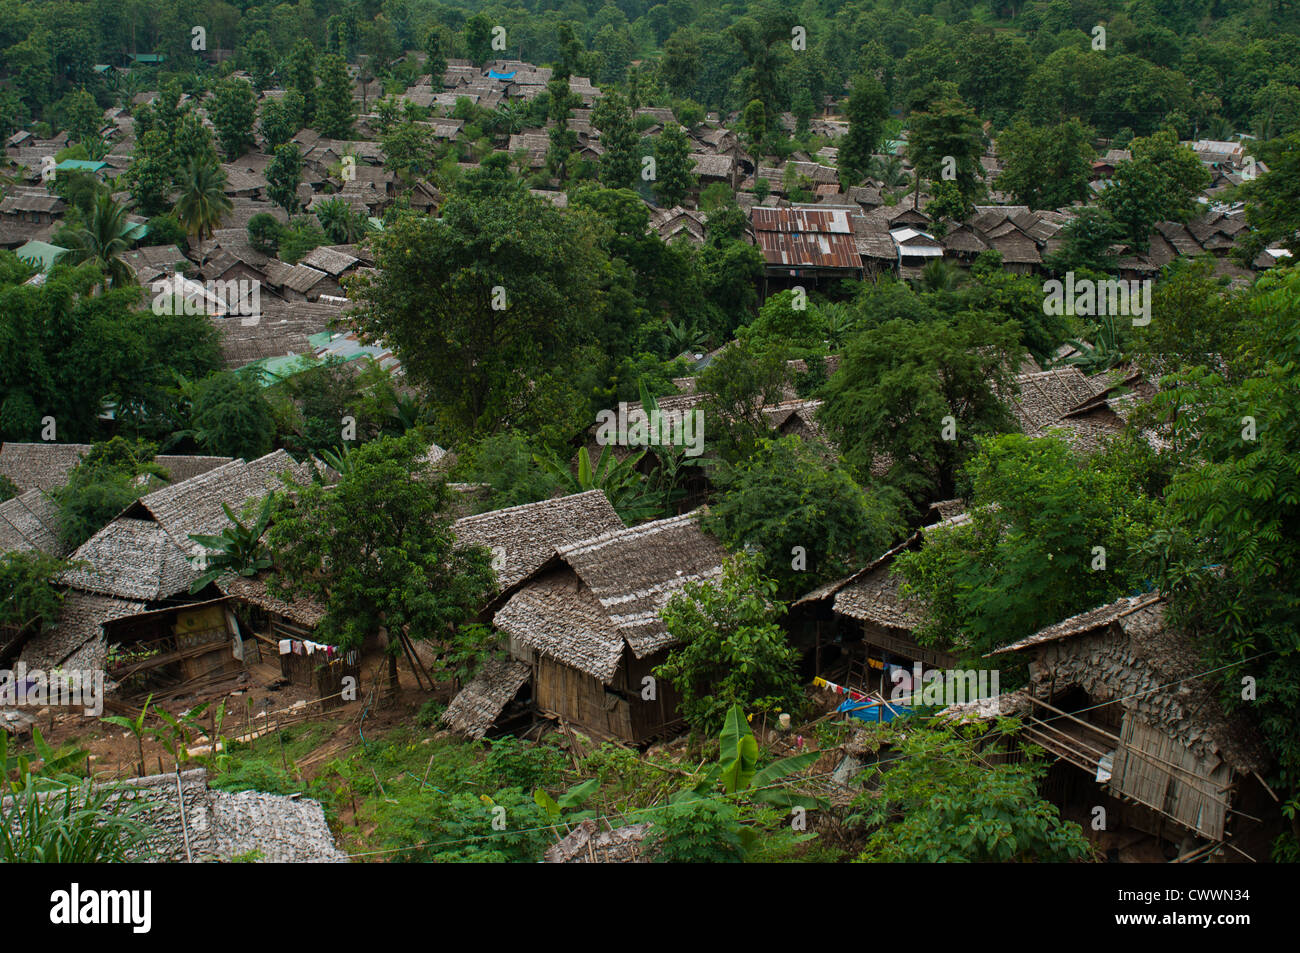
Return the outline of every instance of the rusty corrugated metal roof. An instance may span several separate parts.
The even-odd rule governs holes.
[[[849,211],[841,209],[786,208],[755,207],[751,212],[751,219],[760,248],[768,265],[860,269],[862,265],[855,241]]]

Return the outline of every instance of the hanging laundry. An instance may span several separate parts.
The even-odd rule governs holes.
[[[278,644],[279,650],[279,654],[283,655],[292,653],[292,640],[288,639],[281,639]]]

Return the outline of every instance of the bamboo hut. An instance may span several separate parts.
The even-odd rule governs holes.
[[[1261,776],[1270,763],[1258,733],[1243,713],[1226,713],[1219,703],[1216,675],[1207,676],[1193,640],[1166,625],[1164,599],[1155,592],[1118,600],[1063,621],[992,653],[990,657],[1025,655],[1029,660],[1030,683],[1014,696],[1005,697],[998,713],[1021,713],[1026,738],[1046,750],[1058,763],[1047,781],[1047,796],[1083,817],[1101,803],[1110,815],[1108,845],[1125,831],[1151,836],[1179,859],[1265,860],[1279,819],[1276,801]]]
[[[700,529],[695,512],[630,528],[618,528],[575,544],[559,547],[552,558],[523,581],[494,617],[495,625],[510,638],[510,657],[528,667],[533,687],[533,703],[541,712],[577,726],[593,736],[640,744],[668,733],[680,724],[677,694],[669,683],[651,676],[674,642],[658,615],[664,604],[687,583],[715,578],[721,573],[726,551]],[[520,671],[517,667],[503,671],[491,690],[493,699],[501,699]],[[453,702],[452,716],[468,721],[473,698]],[[475,688],[475,693],[486,698],[487,690]]]

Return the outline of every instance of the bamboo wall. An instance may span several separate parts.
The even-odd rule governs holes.
[[[627,650],[614,678],[608,687],[595,678],[547,656],[537,656],[534,667],[534,687],[536,703],[541,710],[553,712],[574,725],[593,735],[621,740],[628,743],[641,743],[661,734],[681,721],[677,711],[679,698],[670,683],[663,679],[656,679],[654,700],[642,699],[643,678],[665,658],[662,652],[639,661]]]

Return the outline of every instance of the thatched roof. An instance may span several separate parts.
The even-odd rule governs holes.
[[[191,546],[189,534],[216,534],[229,523],[221,504],[226,503],[237,513],[249,499],[259,498],[281,485],[279,475],[287,471],[300,481],[310,478],[310,465],[297,463],[282,449],[250,462],[237,460],[186,481],[161,488],[142,497],[125,515],[156,520],[179,547],[188,552]]]
[[[822,585],[793,602],[793,607],[820,601],[837,595],[846,588],[861,581],[882,566],[887,567],[897,554],[919,543],[922,534],[918,530],[905,540],[894,546],[859,570],[844,577]]]
[[[1012,402],[1012,410],[1024,431],[1031,436],[1056,423],[1081,404],[1093,399],[1098,392],[1077,367],[1068,366],[1048,371],[1018,375],[1016,380],[1019,392]]]
[[[53,555],[62,555],[64,550],[59,538],[61,520],[58,506],[40,490],[33,489],[0,504],[0,553],[15,551],[38,551]]]
[[[640,659],[674,643],[658,614],[667,601],[687,583],[714,578],[721,573],[726,550],[699,528],[696,512],[604,534],[557,550],[558,563],[543,568],[534,578],[525,581],[494,618],[496,625],[528,647],[608,683],[616,673],[625,645]]]
[[[476,677],[459,692],[443,714],[442,719],[449,727],[474,739],[482,738],[529,677],[532,670],[528,664],[509,658],[496,658],[488,661]]]
[[[1218,675],[1206,675],[1202,653],[1192,638],[1167,625],[1162,595],[1154,592],[1121,599],[1079,614],[991,653],[990,657],[1030,650],[1037,656],[1029,671],[1035,691],[1042,698],[1054,684],[1059,692],[1067,684],[1078,684],[1095,703],[1117,702],[1156,732],[1173,738],[1208,763],[1220,759],[1239,772],[1263,771],[1270,761],[1258,731],[1242,712],[1225,713],[1218,698]]]
[[[502,590],[508,589],[552,558],[559,547],[623,528],[623,524],[602,490],[592,490],[559,498],[497,510],[457,520],[452,527],[458,543],[467,546],[484,546],[498,555],[497,582]]]
[[[559,550],[560,557],[573,569],[610,614],[610,618],[623,632],[636,657],[641,658],[673,642],[658,615],[661,608],[688,583],[719,577],[727,553],[722,546],[699,527],[697,511],[624,529],[618,529]]]
[[[0,448],[0,473],[6,476],[22,489],[51,490],[65,485],[70,472],[93,447],[89,444],[27,443],[6,442]],[[191,455],[157,455],[153,461],[168,472],[173,484],[230,462],[230,457]]]
[[[546,851],[544,861],[548,863],[644,863],[649,862],[645,854],[645,841],[651,827],[649,822],[625,826],[610,830],[600,830],[593,819],[585,819],[573,831]]]
[[[892,573],[891,563],[881,563],[844,588],[837,594],[833,607],[836,614],[884,626],[912,630],[921,622],[920,612],[900,595],[901,577]]]
[[[64,573],[61,581],[74,588],[89,592],[148,602],[164,599],[187,592],[199,573],[187,560],[187,553],[158,523],[148,520],[121,517],[112,521],[73,553],[71,561],[88,563],[87,568],[75,568]]]
[[[8,478],[22,490],[36,489],[49,490],[64,486],[68,473],[90,449],[90,444],[26,443],[5,442],[0,448],[0,474]]]
[[[30,668],[50,670],[60,666],[73,667],[97,667],[103,665],[102,625],[107,622],[139,613],[145,609],[145,603],[83,592],[74,589],[67,592],[63,600],[58,621],[31,639],[23,648],[21,659]],[[73,661],[91,663],[83,666]]]
[[[222,456],[194,455],[156,455],[153,462],[167,471],[172,484],[179,483],[232,462],[234,458]]]
[[[324,618],[326,611],[319,603],[309,599],[300,599],[290,602],[271,596],[264,576],[247,577],[235,575],[229,575],[216,581],[220,590],[232,599],[257,606],[269,612],[285,617],[302,626],[313,628]]]
[[[212,321],[221,336],[220,347],[227,367],[238,368],[259,360],[297,354],[314,355],[310,336],[328,330],[331,320],[341,315],[342,309],[336,305],[322,302],[282,301],[267,295],[262,298],[262,319],[257,325],[245,325],[240,320],[213,317]]]
[[[1145,607],[1162,601],[1160,594],[1154,592],[1120,599],[1115,602],[1083,612],[1047,627],[1032,635],[989,653],[990,656],[1008,654],[1060,639],[1069,638],[1106,626]]]

